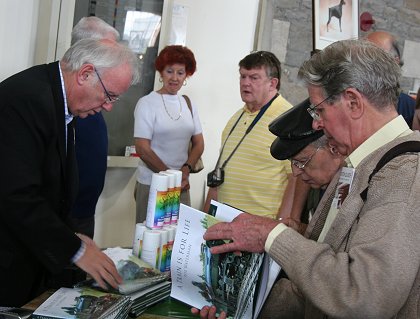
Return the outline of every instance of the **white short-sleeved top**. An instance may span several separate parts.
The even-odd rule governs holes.
[[[149,139],[151,142],[151,148],[168,167],[172,169],[180,169],[187,160],[189,143],[192,136],[202,133],[202,129],[198,113],[196,107],[192,104],[193,117],[182,95],[172,95],[166,94],[162,95],[154,91],[139,100],[135,108],[134,115],[134,137]],[[151,179],[153,173],[140,159],[137,174],[137,181],[143,184],[150,185]]]

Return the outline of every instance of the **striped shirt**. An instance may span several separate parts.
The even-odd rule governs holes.
[[[280,94],[273,102],[251,131],[245,138],[225,167],[225,177],[224,182],[218,189],[218,201],[225,203],[252,214],[275,218],[287,184],[287,175],[292,173],[289,160],[279,161],[273,158],[270,153],[270,147],[275,137],[268,129],[268,125],[281,114],[292,107]],[[234,114],[228,122],[222,134],[222,146],[234,124],[244,111],[244,113],[227,141],[221,156],[220,165],[222,165],[226,159],[232,152],[259,111],[252,113],[245,106]]]

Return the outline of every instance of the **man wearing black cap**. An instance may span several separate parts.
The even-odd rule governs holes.
[[[245,213],[241,214],[230,223],[220,223],[209,228],[204,236],[205,240],[226,239],[232,242],[210,248],[212,253],[223,253],[229,251],[267,252],[288,274],[289,280],[281,279],[274,286],[260,315],[264,318],[419,318],[420,282],[420,203],[417,198],[420,191],[420,133],[411,131],[402,116],[397,115],[396,107],[401,71],[391,56],[376,46],[366,41],[354,40],[337,41],[315,55],[300,68],[299,75],[307,86],[312,105],[307,109],[313,118],[313,127],[324,131],[330,145],[346,158],[347,167],[343,167],[335,176],[328,187],[308,227],[304,236],[279,222]],[[207,307],[201,310],[201,317],[214,318],[216,309]],[[348,183],[349,191],[346,198],[341,197],[340,188],[346,189]],[[225,318],[226,314],[222,313],[220,318]]]
[[[271,146],[271,155],[278,160],[283,160],[290,159],[293,175],[300,178],[304,182],[310,186],[309,192],[302,191],[291,199],[293,203],[291,212],[283,210],[278,217],[283,219],[291,227],[304,233],[305,229],[310,217],[314,212],[326,188],[337,171],[343,165],[343,158],[339,153],[335,152],[329,147],[327,139],[324,135],[322,130],[314,130],[312,127],[312,118],[306,110],[311,105],[308,98],[279,117],[270,124],[269,129],[272,133],[278,136]]]

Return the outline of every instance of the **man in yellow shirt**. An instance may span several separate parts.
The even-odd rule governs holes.
[[[273,53],[265,51],[258,51],[248,55],[239,62],[240,84],[240,93],[245,105],[231,117],[222,133],[222,147],[216,167],[224,170],[224,181],[219,185],[210,187],[203,211],[208,211],[209,203],[212,198],[245,211],[257,215],[275,218],[281,204],[285,192],[294,190],[296,178],[292,176],[289,161],[277,161],[270,155],[270,146],[274,136],[268,131],[268,125],[281,114],[292,107],[279,93],[281,68],[279,60]]]

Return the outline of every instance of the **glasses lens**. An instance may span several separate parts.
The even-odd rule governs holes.
[[[305,165],[299,161],[294,159],[291,159],[291,161],[292,165],[293,165],[298,168],[301,169],[303,169]]]
[[[308,109],[307,107],[307,111],[314,120],[319,120],[320,118],[319,114],[316,111],[315,106],[311,105]]]

